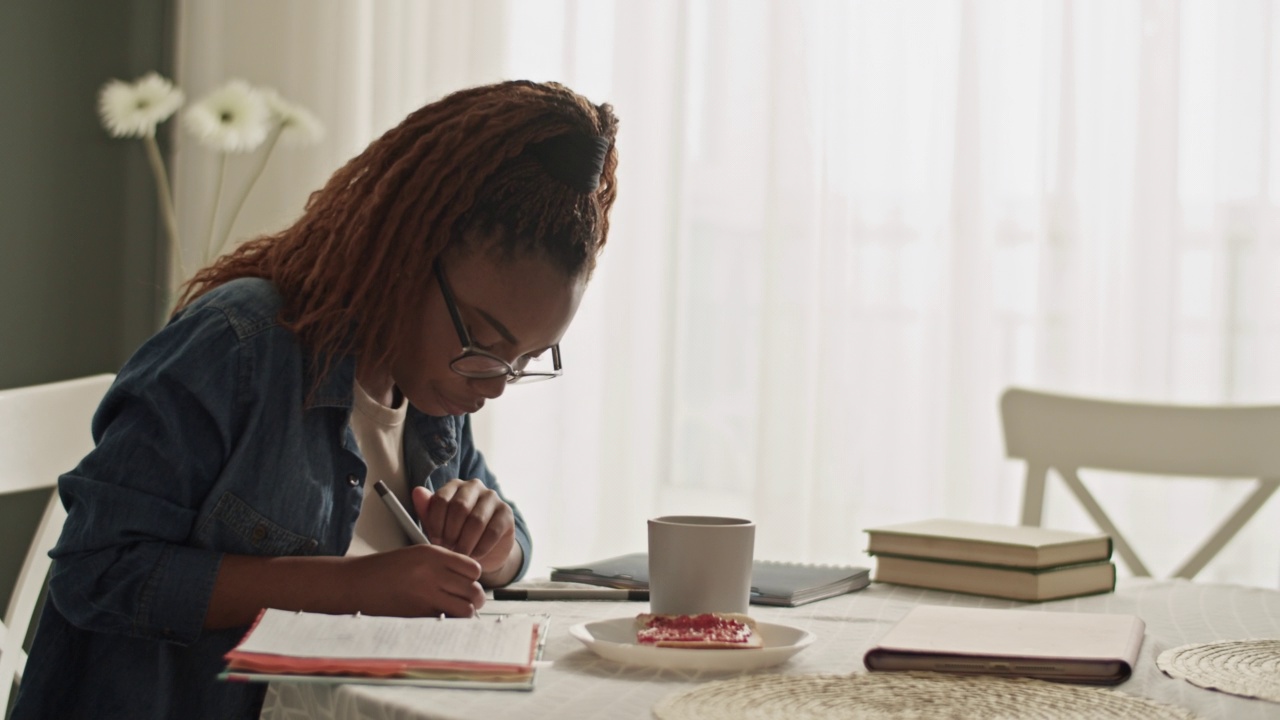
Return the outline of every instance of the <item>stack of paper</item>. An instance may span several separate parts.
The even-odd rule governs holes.
[[[533,689],[534,662],[540,656],[546,633],[546,616],[519,615],[470,618],[400,618],[354,615],[331,615],[270,609],[264,610],[242,642],[225,656],[229,667],[220,677],[227,680],[258,681],[349,682],[505,689]]]
[[[877,557],[875,581],[1029,601],[1042,601],[1112,591],[1117,573],[1111,558],[1112,548],[1111,538],[1104,534],[938,519],[868,529],[868,553]]]

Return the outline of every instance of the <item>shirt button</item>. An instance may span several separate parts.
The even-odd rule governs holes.
[[[256,546],[262,542],[266,537],[268,532],[266,526],[261,523],[255,526],[251,534],[251,543]]]
[[[361,482],[359,477],[354,474],[350,474],[347,478],[348,483],[351,487],[355,487],[359,486]]]

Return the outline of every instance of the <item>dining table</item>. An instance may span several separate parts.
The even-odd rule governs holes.
[[[600,656],[571,631],[588,623],[631,617],[649,610],[648,603],[637,601],[487,601],[481,612],[545,614],[550,620],[548,635],[532,691],[454,689],[356,684],[269,683],[261,715],[264,720],[320,719],[327,720],[470,720],[593,718],[636,720],[652,718],[654,704],[707,683],[750,675],[847,675],[867,673],[862,656],[913,607],[931,605],[1137,615],[1145,622],[1145,634],[1137,664],[1127,681],[1108,689],[1191,711],[1196,717],[1241,720],[1280,719],[1280,703],[1205,689],[1165,674],[1157,665],[1157,657],[1166,650],[1193,643],[1280,638],[1280,589],[1188,581],[1131,578],[1120,580],[1113,592],[1055,601],[1031,603],[874,582],[864,589],[795,607],[751,606],[749,614],[759,622],[798,628],[813,635],[810,643],[777,665],[746,670],[680,669],[625,664]]]

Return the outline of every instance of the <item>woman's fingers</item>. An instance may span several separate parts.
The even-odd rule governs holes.
[[[454,480],[437,489],[435,493],[415,488],[413,495],[414,507],[423,523],[424,531],[434,544],[477,559],[486,571],[500,567],[514,547],[515,514],[495,491],[476,478],[468,481]]]
[[[484,529],[499,506],[506,507],[496,492],[486,486],[479,480],[454,480],[440,488],[433,494],[427,494],[425,511],[419,510],[426,532],[433,542],[465,554],[470,554]],[[415,491],[415,507],[421,494]]]
[[[461,481],[448,501],[448,505],[445,513],[443,531],[448,547],[464,554],[470,554],[459,546],[459,541],[466,526],[476,509],[477,504],[484,492],[493,493],[481,481],[477,480]]]
[[[495,494],[491,500],[484,503],[483,509],[478,508],[471,518],[475,521],[465,526],[458,543],[458,551],[482,561],[500,546],[509,548],[514,539],[514,514],[510,507],[499,499]]]
[[[438,560],[439,572],[435,574],[439,581],[433,585],[441,591],[432,600],[446,615],[460,617],[471,617],[485,602],[484,590],[478,582],[481,570],[479,563],[470,557],[441,548],[423,548],[423,550],[433,550],[437,557],[424,561],[424,565],[436,565]]]
[[[459,497],[459,493],[464,487],[463,481],[453,480],[438,489],[429,497],[425,514],[422,518],[428,537],[434,542],[445,547],[452,548],[456,539],[456,530],[450,532],[450,519],[453,514],[460,512],[464,515],[469,512],[469,506],[463,506],[467,499],[466,493]],[[455,526],[461,526],[461,520],[453,520]]]
[[[474,559],[437,546],[418,545],[355,558],[357,574],[347,578],[346,586],[357,588],[364,599],[358,605],[369,614],[407,617],[440,615],[471,617],[485,602],[484,590],[478,582],[481,572],[481,565]]]
[[[415,516],[417,517],[428,540],[434,543],[438,540],[433,537],[429,527],[427,509],[429,505],[432,494],[428,488],[421,486],[412,488],[410,496],[411,503]]]

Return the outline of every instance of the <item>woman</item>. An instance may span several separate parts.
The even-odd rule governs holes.
[[[470,616],[484,603],[483,588],[507,584],[525,572],[531,543],[524,521],[503,495],[472,440],[469,416],[512,383],[559,375],[559,340],[572,320],[605,238],[615,192],[616,120],[609,105],[595,105],[560,85],[510,82],[462,91],[419,109],[332,176],[291,228],[245,244],[194,276],[169,324],[141,347],[120,372],[92,422],[96,449],[58,483],[69,516],[54,556],[50,588],[13,717],[177,718],[257,716],[263,686],[218,682],[223,658],[264,606],[332,613]],[[369,487],[380,479],[419,517],[431,545],[413,545]]]

